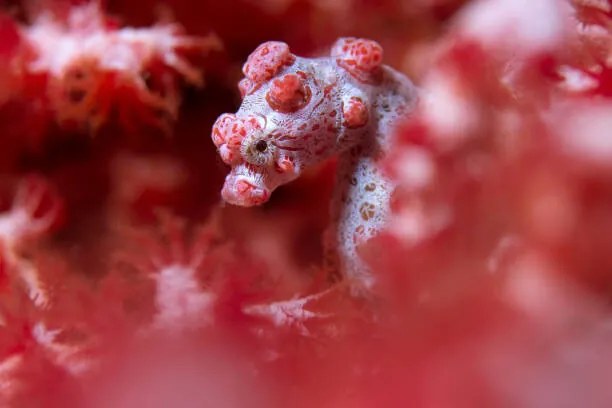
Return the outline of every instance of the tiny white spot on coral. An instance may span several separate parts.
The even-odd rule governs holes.
[[[586,73],[582,70],[567,65],[563,65],[558,68],[558,73],[563,79],[560,85],[561,88],[567,91],[576,93],[589,91],[594,89],[599,85],[596,79]]]
[[[331,290],[322,292],[300,298],[296,298],[284,301],[273,302],[267,304],[249,305],[242,310],[247,314],[266,318],[276,327],[290,327],[295,326],[301,334],[306,336],[310,334],[304,323],[308,320],[315,318],[321,318],[328,317],[329,315],[310,311],[304,308],[308,303],[319,299],[328,294]]]

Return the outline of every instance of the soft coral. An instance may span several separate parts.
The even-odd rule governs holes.
[[[221,46],[219,40],[213,35],[204,38],[186,36],[178,23],[163,22],[148,28],[120,27],[116,22],[105,15],[98,1],[93,2],[72,6],[67,13],[55,12],[50,1],[35,14],[30,25],[20,27],[20,34],[25,45],[24,50],[13,58],[14,69],[27,79],[43,78],[44,92],[39,101],[46,106],[61,126],[70,126],[95,132],[116,114],[122,127],[131,130],[143,124],[169,131],[169,123],[177,118],[179,101],[179,79],[184,79],[189,85],[202,86],[201,70],[187,60],[185,54],[195,51],[204,52]]]

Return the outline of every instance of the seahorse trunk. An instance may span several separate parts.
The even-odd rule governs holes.
[[[340,155],[335,188],[330,210],[330,227],[326,234],[325,244],[328,257],[333,262],[332,267],[338,271],[342,278],[348,279],[353,291],[369,290],[375,284],[375,278],[368,266],[359,255],[359,246],[373,237],[384,228],[389,215],[389,201],[395,187],[393,182],[383,174],[379,167],[379,160],[385,157],[390,147],[390,139],[398,122],[398,118],[403,117],[413,109],[417,100],[415,87],[400,74],[385,66],[384,78],[387,85],[382,87],[383,92],[374,92],[372,111],[377,127],[361,135],[362,141]]]
[[[394,186],[392,182],[384,176],[378,168],[375,157],[369,154],[356,154],[364,147],[358,146],[340,157],[335,193],[332,199],[331,210],[331,225],[327,245],[332,245],[329,251],[337,250],[336,265],[343,277],[349,279],[351,286],[369,289],[374,283],[374,279],[370,269],[361,258],[358,253],[358,247],[374,236],[383,228],[389,212],[389,200]]]

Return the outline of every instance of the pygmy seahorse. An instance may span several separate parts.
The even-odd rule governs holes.
[[[228,203],[243,206],[254,206],[266,202],[274,189],[297,178],[305,170],[335,155],[339,155],[338,172],[331,205],[331,224],[324,237],[327,250],[335,253],[335,264],[341,276],[349,280],[352,287],[369,288],[375,281],[369,268],[357,253],[358,246],[373,236],[383,227],[388,215],[393,184],[379,169],[377,163],[390,149],[389,138],[397,121],[412,110],[417,100],[416,88],[405,76],[382,63],[383,49],[376,41],[354,38],[339,38],[332,47],[330,57],[306,58],[295,56],[284,42],[268,42],[261,44],[249,57],[243,68],[244,77],[238,85],[243,99],[237,114],[223,113],[213,126],[212,138],[223,161],[232,167],[222,189],[222,198]]]

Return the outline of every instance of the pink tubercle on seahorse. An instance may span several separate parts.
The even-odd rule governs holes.
[[[331,206],[331,224],[326,234],[325,244],[329,253],[333,253],[339,273],[355,288],[370,288],[376,280],[357,252],[357,247],[383,228],[389,212],[389,201],[394,185],[379,169],[377,162],[390,150],[389,138],[397,121],[412,110],[417,100],[417,89],[404,75],[383,64],[383,48],[375,41],[355,38],[340,38],[333,44],[330,57],[306,58],[293,55],[284,42],[267,42],[260,45],[249,57],[243,68],[245,78],[238,83],[243,99],[237,113],[220,115],[212,129],[212,138],[223,161],[232,167],[220,194],[227,203],[243,206],[254,206],[266,202],[277,187],[298,178],[303,171],[335,155],[339,157],[338,174]]]

